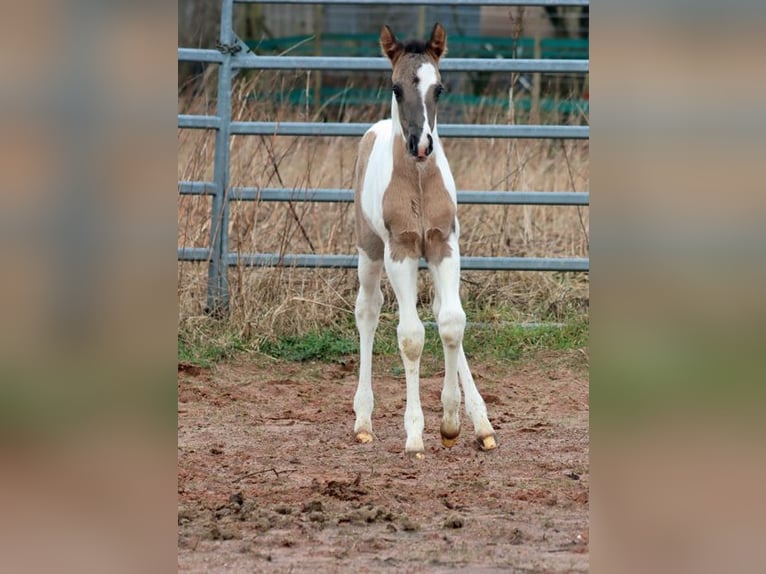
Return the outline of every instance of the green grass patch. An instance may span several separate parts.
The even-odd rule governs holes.
[[[260,352],[275,358],[292,361],[307,361],[312,360],[331,361],[346,355],[358,353],[358,344],[355,338],[350,338],[348,334],[329,330],[324,331],[312,331],[300,336],[289,336],[274,340],[265,340],[258,346]]]
[[[539,324],[535,325],[513,324],[494,326],[467,328],[464,338],[464,347],[467,354],[475,357],[517,360],[527,353],[544,350],[561,350],[582,348],[588,346],[588,320],[581,320],[560,325],[554,324]]]
[[[206,368],[210,367],[217,362],[232,357],[238,353],[248,350],[248,345],[237,336],[224,333],[213,337],[198,336],[194,337],[188,334],[180,333],[178,337],[178,351],[177,358],[178,362],[191,364]]]
[[[316,329],[304,333],[275,336],[264,339],[248,341],[237,335],[224,330],[202,330],[192,333],[180,333],[178,339],[178,361],[208,368],[218,362],[242,353],[255,351],[279,360],[304,362],[309,361],[331,362],[359,353],[358,336],[353,320],[323,329]],[[588,347],[589,325],[587,316],[578,316],[560,324],[544,323],[527,325],[512,321],[498,320],[469,324],[464,334],[464,347],[469,358],[516,361],[531,353],[547,350],[564,350]],[[397,321],[395,316],[382,319],[377,330],[373,353],[378,356],[398,358]],[[442,345],[435,325],[425,317],[426,329],[424,356],[442,357]]]
[[[543,350],[561,350],[582,348],[588,345],[588,320],[581,320],[559,325],[551,324],[529,325],[514,324],[488,325],[468,325],[464,338],[464,346],[467,354],[476,358],[518,360],[528,353]],[[277,359],[293,361],[334,361],[359,352],[357,332],[351,329],[337,328],[320,331],[312,331],[305,334],[263,341],[258,347],[258,351]],[[375,340],[374,354],[380,356],[399,356],[396,335],[396,325],[387,323],[379,325]],[[442,346],[435,326],[429,325],[426,330],[424,354],[441,356]]]

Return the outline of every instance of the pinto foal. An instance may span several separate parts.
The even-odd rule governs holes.
[[[419,393],[419,365],[424,342],[424,327],[417,313],[417,282],[419,258],[424,257],[433,280],[435,292],[432,310],[437,322],[445,358],[445,377],[441,398],[444,411],[440,431],[444,446],[453,447],[460,432],[459,410],[461,399],[458,378],[464,388],[466,412],[472,421],[480,449],[490,450],[496,447],[494,430],[489,422],[485,404],[475,385],[462,346],[466,318],[459,296],[460,277],[459,226],[456,215],[456,192],[454,180],[437,133],[436,106],[443,89],[438,68],[439,60],[446,50],[446,31],[437,22],[428,42],[415,41],[399,42],[388,25],[383,27],[380,38],[382,50],[393,65],[392,118],[375,123],[364,135],[359,146],[354,183],[360,290],[356,302],[355,315],[360,338],[359,382],[354,399],[356,440],[364,444],[373,440],[371,418],[374,402],[371,383],[373,342],[383,298],[380,288],[381,272],[384,265],[399,306],[398,343],[406,376],[405,451],[418,458],[424,457],[423,431],[424,422]]]

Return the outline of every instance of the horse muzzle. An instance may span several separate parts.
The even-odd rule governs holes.
[[[411,133],[408,139],[407,145],[408,151],[417,161],[424,161],[433,153],[433,139],[431,135],[427,133],[425,141],[420,141],[423,139]]]

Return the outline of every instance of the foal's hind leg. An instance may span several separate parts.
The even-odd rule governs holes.
[[[437,320],[445,358],[445,376],[442,397],[444,412],[441,427],[442,443],[447,447],[453,446],[460,431],[459,411],[460,401],[460,391],[458,385],[458,374],[462,384],[466,403],[466,410],[474,426],[475,435],[482,450],[490,450],[496,447],[493,429],[488,419],[485,404],[476,387],[468,367],[462,343],[466,319],[459,296],[460,276],[459,249],[456,234],[452,233],[448,239],[451,254],[438,262],[428,263],[433,278],[436,294],[434,302],[434,314]]]
[[[451,241],[447,240],[453,253],[437,262],[429,262],[429,270],[433,278],[435,293],[433,309],[443,347],[445,366],[445,375],[441,397],[443,408],[443,415],[440,431],[443,445],[448,448],[454,446],[460,431],[459,411],[461,396],[458,384],[458,351],[462,341],[466,318],[459,297],[459,255],[456,237],[452,234]]]
[[[471,374],[463,348],[461,343],[458,353],[458,372],[465,396],[465,405],[466,411],[473,424],[476,438],[481,449],[484,450],[491,450],[497,447],[495,436],[495,432],[488,418],[487,411],[485,403],[478,390]]]
[[[372,375],[372,352],[374,337],[383,300],[380,283],[383,260],[371,260],[364,251],[360,248],[359,257],[358,272],[360,287],[356,302],[355,314],[360,340],[359,382],[354,399],[354,408],[356,415],[356,420],[354,430],[357,441],[367,443],[373,440],[371,421],[371,416],[374,405],[371,379]]]

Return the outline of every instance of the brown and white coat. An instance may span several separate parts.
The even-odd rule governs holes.
[[[384,267],[396,295],[399,308],[398,343],[405,369],[407,396],[404,422],[407,436],[405,450],[416,457],[422,457],[424,450],[422,435],[424,422],[419,393],[419,365],[424,343],[424,327],[417,313],[417,279],[419,258],[425,258],[434,283],[435,294],[433,308],[445,354],[445,377],[442,398],[444,413],[440,431],[444,446],[453,447],[460,431],[459,407],[461,400],[459,380],[465,394],[466,411],[473,424],[476,438],[484,451],[496,447],[494,431],[488,419],[485,404],[475,385],[462,346],[466,318],[459,296],[460,275],[459,226],[456,214],[456,192],[454,180],[437,132],[436,107],[442,87],[438,64],[446,49],[446,32],[437,22],[428,42],[410,41],[401,43],[386,25],[381,32],[381,48],[392,64],[392,118],[375,123],[360,141],[355,174],[355,200],[360,289],[356,303],[356,319],[360,337],[360,371],[354,406],[356,415],[355,434],[359,443],[373,441],[371,418],[374,403],[372,389],[372,347],[383,298],[380,288],[381,271]]]

